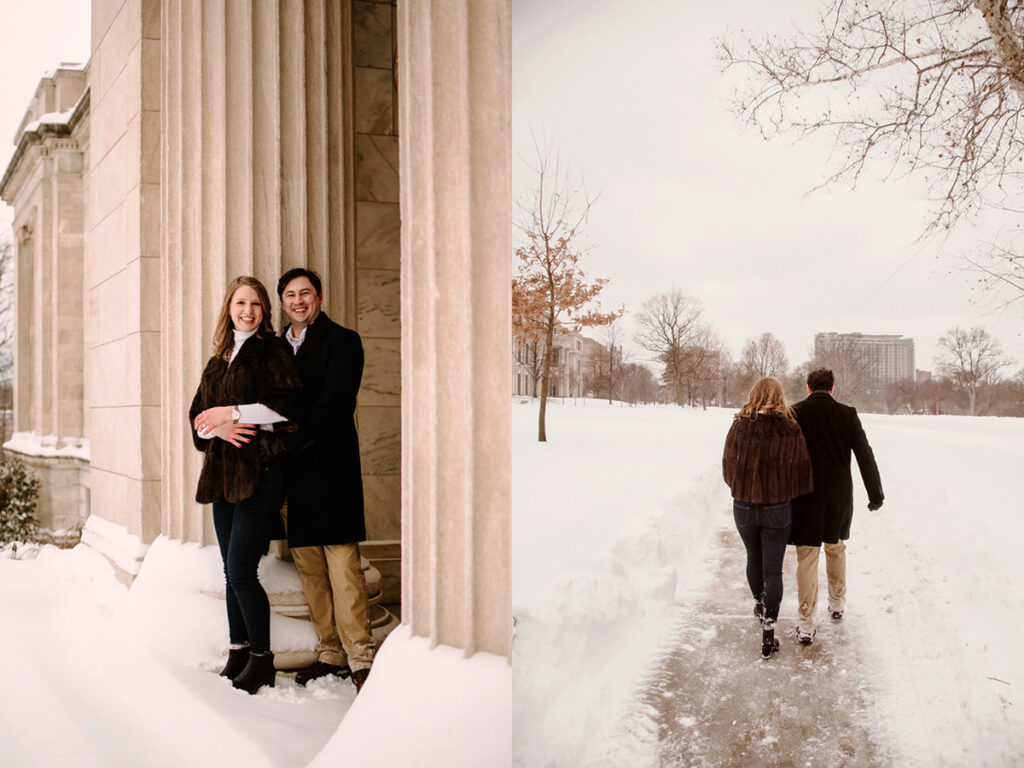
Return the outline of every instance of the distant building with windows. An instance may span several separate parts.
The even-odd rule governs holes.
[[[596,360],[606,351],[606,347],[598,342],[576,332],[556,330],[552,342],[552,354],[548,397],[582,397],[588,394]],[[540,394],[539,383],[543,365],[544,341],[525,342],[513,337],[512,395],[517,396],[532,396]]]
[[[830,352],[843,347],[851,348],[866,356],[873,379],[880,386],[915,379],[915,356],[913,339],[897,335],[874,335],[858,333],[845,333],[825,332],[816,334],[814,344],[815,357],[819,359],[827,358]]]

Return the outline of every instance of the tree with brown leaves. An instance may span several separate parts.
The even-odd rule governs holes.
[[[604,277],[588,280],[581,263],[586,250],[581,242],[582,231],[592,204],[585,194],[571,185],[560,168],[557,154],[548,148],[537,149],[537,162],[532,168],[535,181],[534,187],[520,203],[516,223],[521,243],[515,250],[517,266],[513,284],[513,333],[522,343],[543,342],[541,376],[538,441],[546,441],[546,407],[549,388],[552,343],[556,328],[576,332],[584,327],[608,325],[623,314],[623,310],[602,313],[598,296],[608,282]]]

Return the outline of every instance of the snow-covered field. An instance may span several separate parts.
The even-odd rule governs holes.
[[[709,587],[709,560],[716,532],[732,527],[729,492],[720,479],[721,448],[733,412],[660,406],[636,407],[568,400],[548,406],[548,444],[536,443],[536,404],[513,404],[513,608],[518,620],[514,662],[517,685],[517,760],[525,767],[655,765],[656,747],[649,733],[637,732],[636,694],[653,662],[674,641],[679,611]],[[846,622],[854,625],[868,647],[859,649],[874,667],[864,672],[878,693],[867,724],[900,766],[1024,766],[1024,654],[1020,652],[1024,594],[1024,569],[1019,562],[1024,532],[1019,479],[1024,453],[1024,419],[862,416],[879,464],[887,501],[879,512],[867,512],[863,488],[856,488],[854,526],[848,546],[849,591]],[[796,613],[795,583],[787,582],[781,629],[791,633]]]
[[[346,764],[356,733],[367,734],[363,764],[420,765],[475,765],[470,759],[426,758],[412,741],[391,740],[387,711],[406,721],[405,734],[436,732],[438,722],[466,720],[449,690],[477,690],[495,704],[492,722],[506,699],[500,658],[449,659],[395,633],[390,662],[356,700],[349,681],[319,681],[304,690],[282,675],[276,687],[249,698],[216,676],[227,634],[222,602],[200,593],[220,585],[216,548],[200,548],[158,539],[130,592],[115,580],[105,560],[85,546],[67,552],[45,547],[33,559],[0,558],[0,651],[6,667],[0,697],[0,766],[34,766],[293,766]],[[516,762],[529,768],[657,765],[657,735],[643,729],[638,695],[654,665],[679,638],[679,615],[711,588],[716,542],[732,525],[728,492],[720,478],[720,452],[732,412],[568,401],[549,404],[548,444],[536,443],[536,404],[513,402],[513,580]],[[1024,766],[1024,656],[1019,635],[1024,606],[1024,570],[1019,563],[1024,531],[1018,488],[1024,450],[1024,419],[863,416],[887,492],[884,508],[872,514],[859,487],[849,557],[847,623],[858,640],[873,698],[864,717],[899,766]],[[499,765],[508,745],[472,725],[446,733],[448,755],[490,752],[483,765]],[[275,617],[274,649],[304,646],[309,625]],[[781,621],[784,634],[795,617],[795,585],[787,581]],[[412,686],[428,668],[438,673],[429,682],[433,700]],[[291,577],[268,561],[267,581]],[[781,653],[797,652],[788,637]]]

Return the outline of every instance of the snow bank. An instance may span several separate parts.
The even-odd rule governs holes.
[[[718,410],[686,411],[669,405],[634,408],[597,401],[549,401],[546,444],[536,442],[537,404],[512,404],[513,480],[512,541],[513,607],[516,623],[513,662],[516,684],[516,755],[518,764],[531,767],[619,764],[646,765],[638,750],[644,740],[623,742],[620,730],[636,689],[669,629],[675,627],[677,608],[699,593],[710,571],[703,566],[712,533],[731,520],[728,492],[720,476],[720,452],[732,413]]]
[[[479,652],[467,659],[461,650],[441,645],[431,648],[428,639],[412,636],[408,625],[402,625],[391,633],[379,650],[370,677],[336,733],[309,767],[318,768],[346,765],[365,765],[377,768],[475,768],[503,768],[511,765],[513,749],[511,726],[512,675],[507,658]]]
[[[90,461],[90,444],[88,439],[83,437],[63,437],[59,438],[55,435],[49,435],[41,436],[34,432],[15,432],[8,441],[2,445],[5,449],[26,455],[40,457],[59,457],[76,458],[86,461]]]
[[[133,576],[139,573],[148,548],[138,537],[128,531],[125,527],[106,520],[96,515],[89,515],[83,528],[81,542],[110,558],[116,565],[128,574]]]

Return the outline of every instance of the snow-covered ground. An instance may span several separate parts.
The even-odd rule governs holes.
[[[504,661],[481,653],[469,661],[396,630],[358,701],[348,680],[318,681],[303,690],[281,674],[276,687],[249,698],[216,675],[227,638],[222,602],[202,593],[220,586],[217,550],[158,539],[130,591],[115,580],[106,561],[86,546],[65,552],[47,546],[21,559],[0,556],[0,652],[6,668],[0,694],[0,766],[157,766],[280,767],[345,764],[358,741],[361,764],[497,766],[510,749],[502,730],[479,725],[500,722],[508,699]],[[732,527],[728,492],[720,478],[720,452],[732,412],[566,400],[549,404],[548,444],[536,443],[536,404],[513,402],[513,471],[514,747],[517,764],[531,768],[657,765],[657,735],[643,729],[639,694],[659,660],[679,644],[680,616],[712,588],[721,539]],[[1024,766],[1024,661],[1018,634],[1024,607],[1024,574],[1019,555],[1024,533],[1019,487],[1024,419],[863,416],[887,492],[885,507],[872,514],[859,487],[849,557],[847,622],[872,693],[865,724],[899,766]],[[275,616],[273,647],[285,651],[308,643],[309,625]],[[782,612],[782,633],[792,628],[796,586],[789,580]],[[414,742],[429,735],[445,751],[428,757]],[[293,577],[267,560],[262,576],[270,582]],[[387,712],[400,719],[408,740],[395,741]],[[711,668],[722,660],[713,651],[702,662]],[[798,652],[788,637],[781,653]]]
[[[570,399],[548,405],[548,444],[536,443],[536,404],[513,404],[513,608],[518,620],[513,664],[517,683],[517,760],[524,767],[656,765],[656,747],[650,733],[637,732],[637,694],[654,662],[678,639],[679,613],[710,587],[716,532],[732,528],[730,497],[720,477],[721,448],[733,412],[660,406],[632,407]],[[1024,613],[1024,570],[1019,563],[1024,530],[1018,475],[1024,458],[1024,419],[862,416],[879,464],[887,501],[879,512],[868,512],[862,487],[855,490],[855,522],[848,546],[849,592],[846,620],[865,644],[857,652],[872,663],[864,673],[876,694],[867,725],[900,766],[1024,766],[1024,656],[1021,652],[1020,618]],[[796,611],[795,584],[789,581],[782,611],[781,632],[791,632]],[[792,639],[787,636],[782,652],[796,653]],[[735,612],[745,616],[750,607],[744,602]]]

